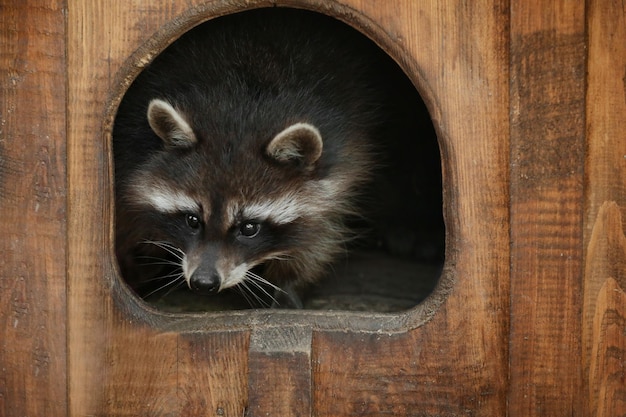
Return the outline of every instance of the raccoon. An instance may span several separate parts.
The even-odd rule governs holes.
[[[389,103],[398,92],[379,82],[389,76],[392,62],[375,44],[345,24],[325,16],[301,10],[271,8],[220,17],[200,25],[180,37],[155,58],[132,83],[119,106],[113,129],[116,195],[116,253],[123,278],[140,295],[157,288],[186,284],[193,291],[210,295],[231,287],[268,285],[278,291],[296,291],[319,279],[353,236],[348,220],[362,212],[359,196],[376,169],[376,142],[390,132]]]

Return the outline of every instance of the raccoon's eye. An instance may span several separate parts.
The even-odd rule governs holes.
[[[240,225],[239,231],[241,235],[248,238],[252,238],[256,236],[259,232],[261,227],[259,223],[251,222],[245,222]]]
[[[199,217],[193,214],[186,214],[185,217],[186,222],[189,227],[193,229],[197,229],[199,228],[201,223]]]

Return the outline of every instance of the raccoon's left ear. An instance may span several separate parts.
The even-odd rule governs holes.
[[[321,135],[317,128],[307,123],[295,123],[277,134],[268,145],[266,149],[267,154],[276,161],[282,163],[295,163],[310,169],[316,161],[320,158],[323,148],[323,143]]]
[[[184,148],[193,146],[197,141],[196,137],[192,129],[183,114],[176,109],[169,103],[160,99],[153,99],[149,105],[147,113],[148,122],[153,131],[162,139],[166,146],[173,147],[182,147]]]

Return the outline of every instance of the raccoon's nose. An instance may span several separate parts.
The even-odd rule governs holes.
[[[220,278],[218,274],[214,273],[215,274],[201,275],[195,275],[191,277],[189,284],[190,288],[194,291],[201,293],[213,293],[218,291],[220,287]]]

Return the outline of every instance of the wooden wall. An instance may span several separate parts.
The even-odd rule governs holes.
[[[442,146],[447,244],[446,265],[440,286],[426,302],[405,314],[387,314],[269,311],[184,315],[158,313],[136,302],[119,282],[112,253],[112,176],[110,134],[112,117],[125,87],[149,59],[172,39],[200,21],[246,7],[269,6],[277,2],[264,0],[154,2],[146,0],[0,0],[0,416],[379,416],[616,416],[626,414],[626,180],[626,8],[618,1],[477,0],[469,2],[340,0],[285,0],[278,4],[313,9],[343,19],[374,39],[405,68],[429,106]]]
[[[67,145],[66,120],[67,110],[66,89],[67,83],[65,9],[64,1],[0,1],[0,416],[62,416],[67,414],[67,300],[66,296],[67,276],[66,260],[67,252]]]

